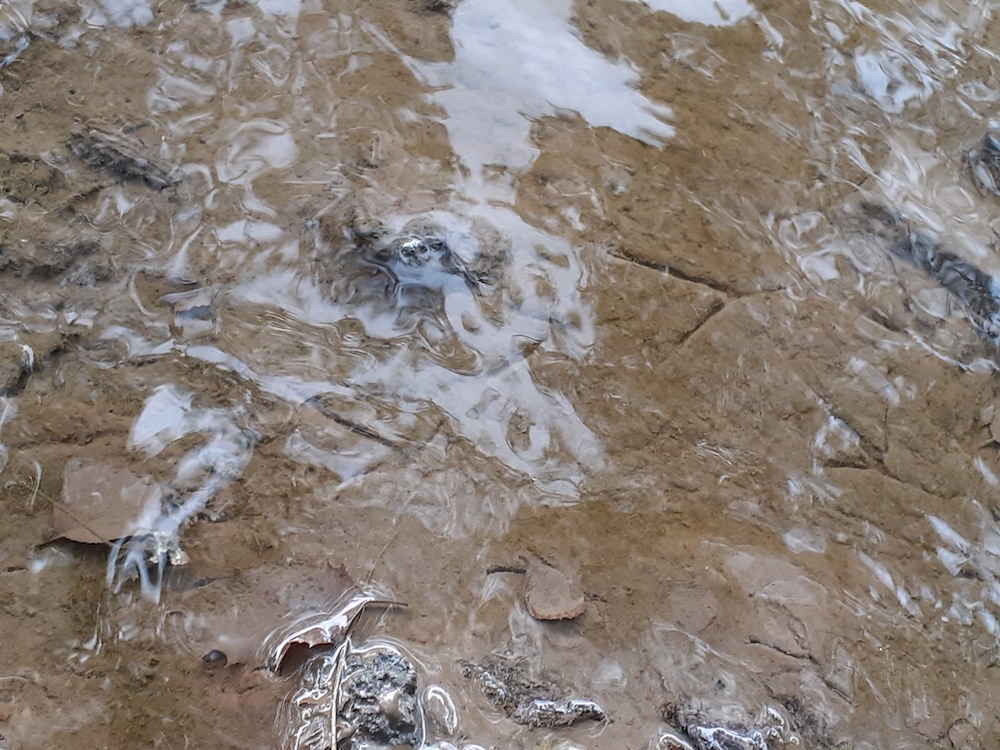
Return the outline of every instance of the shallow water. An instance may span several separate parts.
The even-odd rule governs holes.
[[[374,597],[408,605],[367,609],[351,630],[359,649],[387,643],[417,667],[426,748],[669,748],[678,724],[765,732],[769,748],[993,747],[1000,738],[1000,530],[997,350],[948,286],[896,254],[860,207],[880,204],[964,262],[998,276],[999,199],[979,191],[962,156],[999,124],[995,5],[825,0],[797,4],[611,0],[409,2],[105,0],[17,0],[0,6],[0,363],[0,477],[8,530],[0,542],[1,734],[9,747],[228,747],[282,747],[297,677],[260,670],[263,643],[305,612],[329,612],[352,581]],[[519,726],[490,704],[457,666],[501,654],[576,697],[599,701],[611,720],[555,730]],[[587,611],[571,622],[535,621],[523,599],[522,556],[544,558],[583,589]],[[72,132],[106,132],[183,181],[163,189],[89,165],[65,146]],[[417,233],[443,239],[450,252],[420,266],[390,255],[370,227],[389,237]],[[158,509],[63,481],[100,475],[160,490]],[[65,540],[99,527],[107,544]]]

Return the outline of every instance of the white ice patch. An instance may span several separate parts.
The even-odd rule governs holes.
[[[896,587],[892,577],[886,566],[878,562],[863,552],[859,551],[858,555],[861,560],[870,570],[875,576],[878,581],[889,590],[894,592]]]
[[[827,459],[832,458],[837,455],[857,449],[860,444],[860,438],[854,430],[844,421],[831,415],[827,420],[817,431],[814,436],[812,445],[813,451]]]
[[[295,19],[300,15],[302,2],[301,0],[255,0],[255,3],[261,12],[266,14],[285,17]]]

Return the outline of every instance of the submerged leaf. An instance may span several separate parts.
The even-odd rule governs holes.
[[[292,648],[299,645],[308,648],[328,645],[337,646],[344,642],[352,626],[368,603],[392,604],[359,591],[349,592],[340,604],[329,611],[319,612],[307,612],[296,617],[286,625],[272,632],[264,641],[260,661],[269,669],[276,672],[280,671],[282,663]]]
[[[52,539],[61,538],[84,543],[103,544],[122,538],[151,534],[153,522],[160,515],[161,488],[147,478],[140,478],[132,472],[109,462],[102,462],[84,465],[77,461],[70,461],[65,467],[62,502],[54,505],[52,522],[55,533]]]

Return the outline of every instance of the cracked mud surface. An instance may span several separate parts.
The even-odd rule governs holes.
[[[538,45],[519,49],[522,7],[473,0],[422,8],[407,1],[218,3],[21,0],[0,8],[0,328],[0,483],[7,530],[0,541],[0,734],[5,747],[278,747],[277,713],[292,683],[249,667],[266,623],[291,607],[322,602],[321,571],[343,564],[354,579],[410,606],[362,616],[353,638],[389,638],[417,668],[428,718],[426,742],[485,747],[665,748],[663,705],[684,705],[735,727],[770,706],[807,748],[990,748],[999,736],[1000,447],[990,429],[1000,398],[996,353],[949,292],[849,219],[862,200],[900,209],[957,256],[995,276],[1000,201],[975,189],[961,158],[988,130],[997,63],[987,51],[1000,23],[992,9],[874,2],[859,18],[833,0],[786,7],[759,1],[748,14],[707,26],[635,1],[540,2],[530,16],[567,65],[555,85],[540,74],[555,64]],[[67,465],[116,466],[161,486],[171,508],[192,509],[179,534],[189,564],[169,570],[161,585],[117,580],[107,546],[50,541]],[[400,293],[377,269],[345,261],[354,206],[366,205],[395,232],[423,217],[443,226],[461,259],[503,265],[488,293],[445,283]],[[459,661],[499,654],[600,703],[611,721],[565,729],[529,729],[492,714],[460,675]],[[487,574],[531,553],[580,579],[587,611],[572,622],[538,623],[526,613],[519,577]],[[184,181],[126,179],[81,160],[66,144],[81,127],[126,133],[140,160],[181,169]],[[202,657],[226,646],[226,666]],[[476,53],[500,48],[507,66]]]

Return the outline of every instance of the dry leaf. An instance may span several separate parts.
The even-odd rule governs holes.
[[[153,521],[160,515],[161,488],[148,478],[140,478],[129,470],[108,462],[83,465],[78,461],[69,461],[65,468],[61,503],[54,504],[53,515],[54,539],[61,538],[79,542],[103,544],[122,538],[150,534]]]
[[[191,646],[202,655],[217,650],[221,654],[213,654],[213,660],[220,661],[223,654],[229,667],[238,664],[264,668],[282,675],[307,649],[327,645],[336,646],[342,643],[365,607],[370,604],[391,604],[361,590],[343,566],[326,565],[309,567],[299,565],[262,567],[230,580],[220,579],[186,596],[186,604],[194,608],[207,635]]]
[[[290,651],[298,648],[307,649],[319,646],[338,646],[345,641],[353,625],[366,606],[370,604],[385,606],[406,606],[399,602],[380,599],[361,590],[349,575],[345,566],[335,567],[329,564],[322,578],[327,595],[323,604],[319,609],[312,607],[297,614],[293,611],[285,625],[272,630],[262,644],[260,660],[263,665],[275,672],[281,672],[284,662]]]
[[[563,573],[554,567],[540,560],[532,559],[526,561],[524,592],[525,602],[531,616],[539,620],[552,620],[573,619],[583,613],[586,607],[583,591],[577,586]]]

